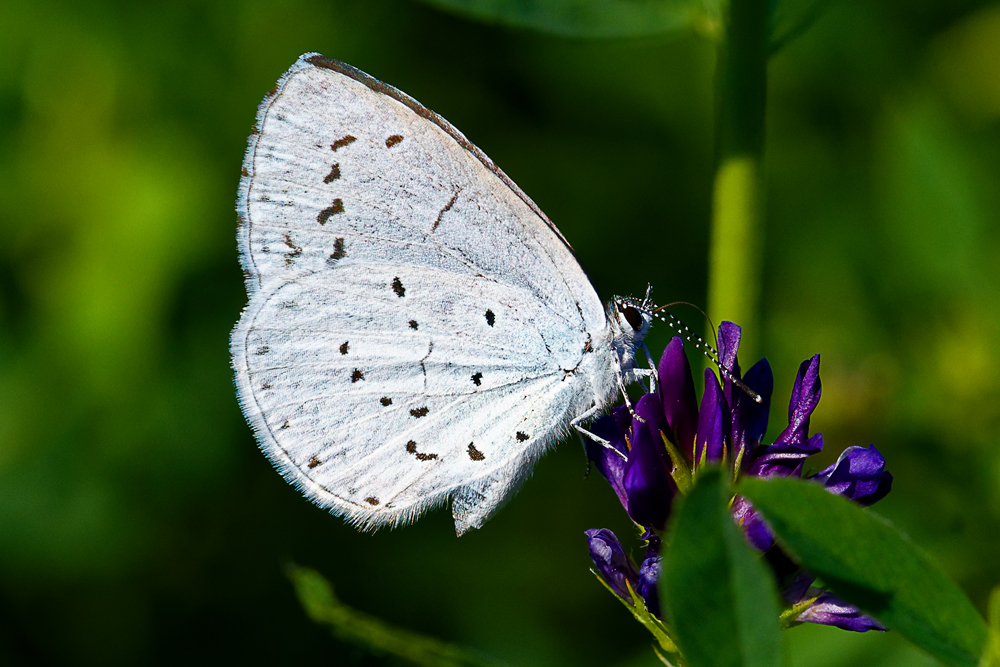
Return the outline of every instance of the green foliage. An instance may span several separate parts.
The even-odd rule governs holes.
[[[578,39],[630,38],[676,34],[691,30],[718,40],[721,33],[724,1],[716,0],[420,0],[425,3],[451,13],[473,20]],[[768,3],[770,41],[769,52],[776,53],[803,34],[821,17],[833,0],[787,0]]]
[[[750,499],[771,525],[779,540],[807,570],[819,576],[836,595],[859,607],[940,659],[955,665],[976,666],[986,638],[985,624],[965,595],[906,537],[880,517],[812,483],[791,478],[745,478],[738,487],[739,493]]]
[[[598,581],[618,600],[631,612],[635,619],[647,629],[654,637],[661,648],[668,653],[677,653],[678,649],[670,635],[668,629],[662,621],[649,612],[642,597],[637,593],[626,580],[625,584],[631,596],[630,601],[621,598],[601,576],[595,572]]]
[[[978,667],[1000,667],[1000,587],[995,587],[992,592],[989,603],[989,626],[988,630],[989,636]]]
[[[604,38],[650,36],[682,31],[686,29],[713,30],[718,17],[716,4],[708,0],[423,0],[429,4],[476,20],[508,26],[531,29],[563,36],[581,38]]]
[[[681,502],[671,523],[661,577],[661,600],[668,610],[666,614],[686,663],[691,667],[770,667],[782,664],[782,649],[778,623],[779,609],[772,577],[759,556],[750,549],[728,511],[731,493],[726,474],[721,469],[702,469],[693,489]]]
[[[364,647],[377,656],[390,655],[423,667],[488,667],[492,664],[460,648],[388,624],[372,616],[348,607],[337,599],[329,582],[315,570],[293,565],[288,568],[288,575],[294,585],[298,597],[307,614],[314,622],[328,625],[337,637]]]
[[[704,306],[713,160],[715,45],[704,39],[563,40],[456,19],[408,0],[260,0],[244,3],[5,0],[0,3],[0,565],[0,664],[113,664],[378,662],[304,619],[279,565],[289,559],[375,575],[337,577],[337,593],[365,612],[530,667],[650,664],[649,634],[594,585],[582,530],[602,526],[625,536],[632,528],[613,494],[594,474],[584,483],[579,447],[567,441],[542,459],[520,494],[479,532],[457,540],[445,509],[399,530],[364,535],[302,500],[261,456],[234,398],[226,338],[247,299],[236,257],[234,207],[241,160],[257,103],[300,53],[315,50],[345,60],[406,91],[451,120],[520,184],[569,238],[601,295],[642,293],[649,281],[659,302],[685,300]],[[840,1],[770,62],[760,325],[754,347],[771,361],[777,382],[770,439],[780,430],[795,367],[815,352],[823,353],[824,396],[812,425],[826,437],[827,451],[811,467],[825,467],[846,445],[876,443],[898,483],[877,510],[906,530],[981,607],[1000,576],[1000,382],[1000,67],[1000,7],[982,0]],[[811,667],[915,665],[923,658],[895,632],[858,634],[804,624],[786,633],[794,664]],[[656,354],[670,337],[667,327],[655,326],[648,344]]]

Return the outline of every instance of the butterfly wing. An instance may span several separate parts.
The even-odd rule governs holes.
[[[309,498],[362,527],[403,523],[451,497],[458,531],[478,526],[514,492],[543,451],[564,432],[567,421],[598,399],[585,373],[579,372],[593,335],[606,327],[600,301],[564,239],[532,202],[453,127],[405,95],[344,64],[307,53],[288,71],[261,105],[245,162],[239,202],[241,257],[251,300],[233,334],[231,347],[241,405],[267,455]]]

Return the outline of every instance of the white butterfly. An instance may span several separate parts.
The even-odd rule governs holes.
[[[515,492],[546,448],[606,406],[626,385],[654,372],[636,367],[636,354],[651,323],[648,300],[615,299],[606,311],[564,237],[524,193],[453,126],[405,94],[348,65],[308,53],[286,72],[260,106],[245,158],[238,203],[240,253],[250,300],[230,339],[240,405],[268,458],[310,499],[363,529],[405,523],[451,498],[457,533],[479,526]]]

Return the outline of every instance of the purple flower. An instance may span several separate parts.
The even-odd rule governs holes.
[[[659,540],[655,535],[650,539],[642,565],[638,569],[629,556],[625,554],[623,547],[612,531],[608,529],[592,529],[586,531],[590,553],[598,573],[618,597],[631,606],[634,604],[629,588],[640,595],[650,613],[659,616],[660,612],[657,584],[660,569]]]
[[[726,452],[731,452],[731,422],[729,405],[713,371],[705,369],[705,387],[698,418],[694,461],[696,465],[704,461],[719,461],[723,459]]]
[[[641,398],[635,406],[635,414],[630,431],[632,435],[631,446],[623,472],[623,484],[627,499],[627,510],[630,516],[637,524],[662,530],[669,515],[675,490],[675,486],[670,475],[671,465],[663,440],[666,423],[658,397],[652,393]]]
[[[698,406],[689,362],[684,352],[682,338],[674,337],[665,349],[658,366],[659,383],[657,389],[661,399],[665,416],[674,442],[682,453],[692,452],[698,420]]]
[[[810,478],[823,483],[832,492],[847,497],[864,506],[868,506],[885,497],[891,488],[893,476],[884,470],[885,460],[873,445],[867,448],[856,446],[847,448],[834,464]]]
[[[634,590],[638,582],[638,571],[630,557],[626,555],[622,546],[612,531],[608,529],[591,529],[586,531],[591,557],[599,573],[611,589],[620,597],[631,602],[631,596],[626,585],[626,581]]]
[[[670,474],[672,465],[663,443],[664,434],[670,431],[656,393],[641,397],[634,409],[637,418],[632,418],[627,407],[614,408],[611,414],[597,419],[589,430],[610,442],[610,448],[588,439],[585,442],[588,456],[595,466],[609,482],[631,518],[640,526],[663,529],[668,518],[676,488]]]
[[[584,441],[588,458],[611,485],[623,506],[628,509],[628,496],[623,485],[623,476],[629,449],[625,435],[631,425],[631,418],[627,407],[622,406],[613,409],[610,415],[602,416],[592,423],[590,430],[593,434],[608,441],[610,446],[604,446],[588,438]]]
[[[657,392],[642,397],[636,404],[634,416],[625,405],[595,421],[590,430],[610,443],[609,447],[587,440],[587,455],[612,486],[632,520],[645,529],[644,539],[656,538],[651,529],[663,529],[676,494],[688,483],[680,477],[708,462],[733,465],[737,473],[761,477],[802,476],[804,459],[823,450],[822,434],[809,435],[810,418],[821,397],[822,387],[819,375],[819,354],[804,362],[799,367],[788,410],[788,423],[770,446],[764,443],[774,379],[766,358],[759,361],[742,377],[737,355],[742,329],[733,323],[723,322],[719,329],[719,356],[726,371],[721,386],[712,370],[705,370],[705,387],[700,406],[695,397],[692,373],[680,337],[672,338],[659,361]],[[874,446],[847,448],[835,464],[808,478],[866,507],[882,498],[891,490],[892,477],[885,469],[885,461]],[[790,605],[816,598],[796,620],[833,625],[852,630],[884,629],[873,620],[824,591],[811,587],[813,579],[794,565],[806,583],[785,596]],[[772,553],[779,549],[767,524],[745,498],[735,497],[731,513],[750,544],[758,551]],[[659,569],[658,543],[654,548],[652,543],[633,586],[645,586],[643,596],[650,608],[659,608],[654,585],[640,581],[655,577]],[[759,404],[730,378],[740,380],[762,398]],[[591,552],[600,570],[592,538]],[[621,545],[607,530],[621,554]]]
[[[736,496],[731,510],[735,521],[741,528],[749,544],[758,551],[763,552],[767,551],[773,544],[773,534],[758,512],[754,509],[752,504],[742,496]]]
[[[660,543],[659,538],[654,535],[652,539],[650,539],[644,559],[639,569],[639,577],[638,592],[645,602],[648,610],[657,617],[661,617],[661,611],[658,593],[658,580],[661,568],[661,558],[659,553]]]
[[[782,592],[782,597],[792,606],[813,600],[794,620],[798,622],[808,622],[833,626],[856,632],[865,632],[870,630],[885,631],[885,627],[853,606],[845,603],[828,592],[811,585],[816,578],[802,571]]]
[[[873,618],[862,613],[858,608],[843,602],[831,594],[824,591],[794,620],[801,622],[808,622],[818,624],[829,625],[856,632],[865,632],[872,629],[884,632],[886,628]],[[820,589],[810,589],[816,591]]]

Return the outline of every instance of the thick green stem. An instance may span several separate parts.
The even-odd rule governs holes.
[[[741,347],[745,359],[753,359],[753,341],[758,337],[757,324],[761,278],[762,194],[762,164],[766,99],[766,68],[768,53],[768,29],[767,0],[730,0],[724,18],[724,28],[717,67],[718,125],[718,165],[714,183],[709,284],[709,314],[716,325],[723,320],[734,321],[744,327],[744,341]]]

